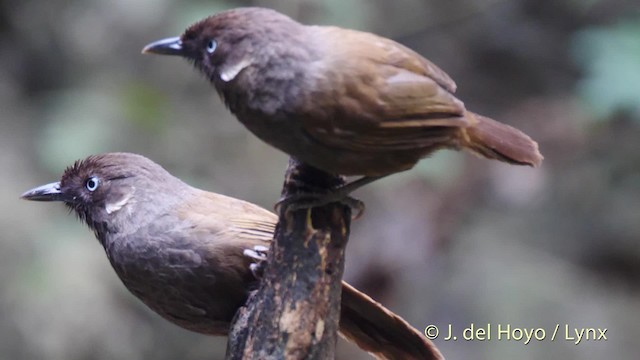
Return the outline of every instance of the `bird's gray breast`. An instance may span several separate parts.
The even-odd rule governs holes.
[[[113,236],[104,243],[105,250],[114,269],[128,290],[145,303],[150,308],[173,323],[193,331],[214,334],[225,332],[228,322],[235,311],[229,307],[224,293],[219,288],[219,275],[215,265],[206,261],[206,256],[202,247],[190,242],[188,238],[177,236],[167,229],[162,231],[145,226],[133,234]]]

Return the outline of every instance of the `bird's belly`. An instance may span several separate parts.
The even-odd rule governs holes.
[[[352,150],[344,146],[339,147],[330,145],[313,138],[298,124],[285,119],[281,120],[266,116],[244,116],[239,120],[255,135],[263,141],[297,159],[333,174],[352,176],[381,176],[410,169],[422,158],[428,154],[418,149],[398,151],[372,151]]]
[[[223,335],[228,332],[229,324],[236,310],[244,301],[244,293],[231,293],[218,274],[211,271],[211,267],[184,259],[178,264],[167,256],[169,249],[163,248],[153,249],[149,248],[142,251],[129,248],[125,245],[111,251],[109,256],[112,266],[127,289],[155,312],[175,324],[192,331],[215,335]]]

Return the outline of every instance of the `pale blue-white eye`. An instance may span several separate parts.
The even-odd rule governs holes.
[[[98,188],[99,184],[99,178],[95,177],[97,176],[92,176],[86,180],[85,185],[86,189],[91,192],[95,191]]]
[[[208,53],[210,53],[210,54],[214,52],[217,46],[217,44],[215,40],[210,40],[208,43],[207,48],[206,48]]]

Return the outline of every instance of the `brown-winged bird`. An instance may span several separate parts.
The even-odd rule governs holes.
[[[517,129],[467,110],[462,102],[455,97],[456,84],[444,71],[414,51],[394,41],[369,33],[328,26],[307,26],[273,10],[261,8],[239,8],[218,13],[190,26],[180,37],[164,39],[147,45],[142,52],[184,57],[193,63],[213,85],[228,107],[245,126],[262,140],[302,161],[333,174],[365,176],[338,192],[341,196],[380,177],[412,168],[419,160],[439,149],[465,149],[484,157],[518,165],[538,166],[543,158],[539,152],[537,143]]]
[[[26,200],[62,202],[93,230],[115,271],[127,289],[162,317],[188,330],[211,335],[227,335],[235,311],[244,304],[250,290],[256,287],[256,279],[250,268],[253,260],[243,254],[243,250],[269,246],[277,219],[276,215],[256,205],[244,201],[194,188],[173,176],[157,164],[142,156],[128,153],[109,153],[89,157],[67,168],[60,181],[35,188],[21,195]],[[343,281],[340,326],[341,335],[381,359],[442,359],[441,355],[431,342],[402,319]]]

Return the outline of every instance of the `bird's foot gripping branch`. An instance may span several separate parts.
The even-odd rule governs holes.
[[[339,327],[342,278],[344,267],[344,255],[349,233],[351,214],[350,208],[339,203],[333,203],[317,208],[288,211],[282,209],[273,242],[259,288],[237,314],[229,334],[227,359],[263,359],[267,358],[292,359],[329,359],[335,357],[335,346]],[[283,197],[301,193],[307,187],[331,189],[343,184],[343,179],[291,159],[288,168],[282,193]]]
[[[365,177],[353,182],[346,184],[341,177],[331,176],[332,181],[325,181],[330,179],[324,172],[315,168],[305,165],[309,169],[308,173],[301,176],[298,170],[292,174],[288,174],[285,180],[282,196],[275,206],[276,213],[281,214],[303,209],[319,207],[332,203],[337,202],[349,207],[353,215],[352,219],[356,220],[361,217],[365,209],[365,204],[361,201],[350,196],[350,193],[360,187],[361,183],[374,181],[368,179],[378,179],[379,177],[373,178]],[[321,177],[314,176],[321,173]]]

